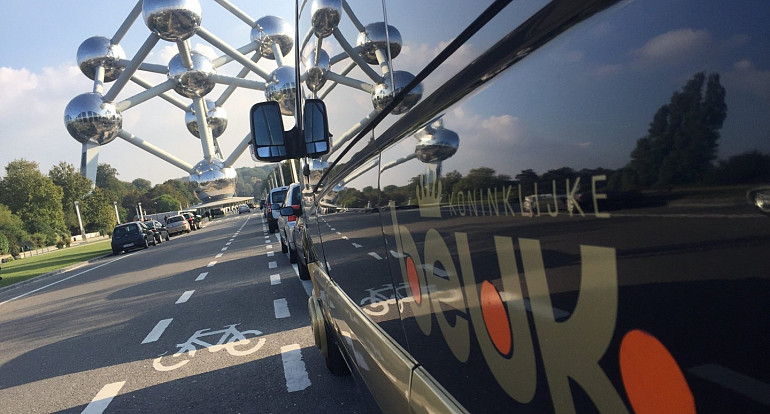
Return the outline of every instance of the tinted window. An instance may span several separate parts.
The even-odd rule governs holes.
[[[286,190],[282,190],[280,191],[276,191],[272,193],[271,192],[272,203],[277,203],[279,204],[283,202],[285,198],[286,192]]]

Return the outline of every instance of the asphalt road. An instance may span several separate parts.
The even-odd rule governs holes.
[[[277,235],[267,233],[267,226],[259,212],[214,222],[207,227],[141,251],[105,257],[86,266],[59,275],[40,278],[22,286],[0,292],[0,405],[5,413],[78,412],[190,412],[199,413],[368,412],[352,378],[330,376],[314,343],[307,313],[308,283],[301,283],[287,256],[281,253]]]

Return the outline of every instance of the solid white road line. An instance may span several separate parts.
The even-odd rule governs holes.
[[[157,341],[166,329],[170,324],[173,319],[174,318],[170,318],[159,321],[149,334],[145,338],[140,344],[144,344]]]
[[[274,308],[275,318],[278,319],[287,318],[291,316],[288,308],[288,304],[286,298],[284,298],[274,300]]]
[[[184,303],[189,300],[189,299],[194,292],[194,290],[189,290],[191,291],[185,291],[175,303],[176,304],[180,304]]]
[[[82,412],[84,414],[98,414],[103,413],[113,399],[124,385],[125,381],[105,385],[97,394],[94,398]]]
[[[302,356],[300,346],[297,344],[294,344],[281,347],[281,352],[287,389],[288,392],[292,392],[304,390],[311,385]]]
[[[272,285],[277,285],[281,283],[281,279],[279,274],[272,274],[274,275],[270,275],[271,286]]]
[[[194,280],[197,281],[201,281],[205,279],[205,278],[208,274],[208,272],[203,272]]]

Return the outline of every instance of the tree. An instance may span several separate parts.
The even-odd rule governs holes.
[[[98,232],[103,234],[110,233],[117,221],[114,210],[114,206],[112,201],[105,192],[105,191],[97,187],[89,194],[84,198],[81,204],[81,212],[83,219],[86,232]]]
[[[0,252],[3,254],[11,254],[15,255],[19,253],[19,247],[26,241],[30,239],[29,235],[24,229],[24,225],[20,217],[12,213],[10,209],[6,205],[0,204],[0,234],[7,242],[7,248],[0,247]]]
[[[716,158],[720,130],[726,117],[725,89],[720,83],[718,74],[709,75],[707,80],[704,72],[696,73],[686,84],[681,91],[675,91],[668,104],[661,106],[655,114],[645,137],[640,138],[631,154],[631,160],[624,170],[623,183],[628,186],[664,186],[702,182],[714,167],[712,163]]]
[[[152,185],[150,181],[142,178],[137,178],[131,182],[131,185],[136,189],[140,191],[145,192],[151,189]]]
[[[74,201],[82,199],[91,192],[91,182],[88,178],[83,176],[77,171],[73,165],[65,162],[61,162],[49,171],[48,175],[54,184],[61,188],[63,192],[62,203],[62,208],[65,224],[71,234],[79,232],[79,225],[74,207]]]

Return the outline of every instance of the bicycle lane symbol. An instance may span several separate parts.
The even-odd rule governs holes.
[[[245,356],[257,351],[265,344],[265,338],[259,338],[253,346],[249,346],[255,338],[263,333],[258,330],[249,330],[239,331],[236,327],[240,324],[233,324],[225,327],[225,329],[208,332],[209,328],[196,331],[185,343],[177,344],[178,351],[166,359],[172,359],[176,360],[186,354],[187,359],[183,359],[178,362],[171,364],[164,363],[163,358],[167,355],[163,354],[153,360],[153,367],[158,371],[170,371],[181,367],[187,364],[190,358],[194,357],[198,349],[207,349],[213,353],[220,351],[224,348],[230,355],[237,356]],[[219,336],[218,342],[214,343],[205,342],[202,338],[211,337],[215,337]],[[253,336],[249,339],[247,336]]]

